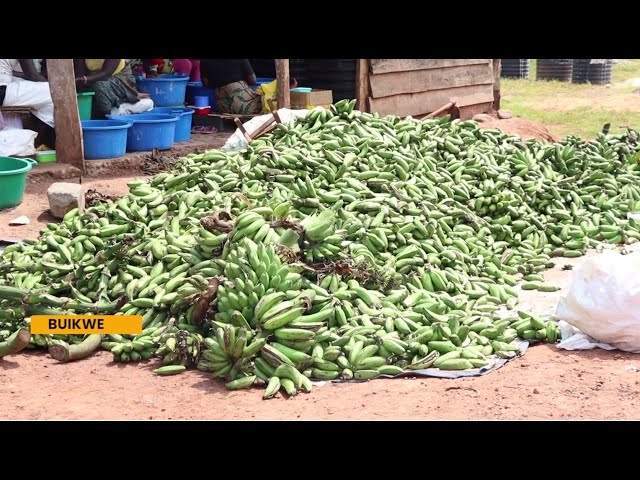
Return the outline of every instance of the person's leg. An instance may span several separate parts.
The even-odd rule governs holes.
[[[200,82],[201,80],[200,65],[200,60],[195,59],[191,59],[192,68],[191,71],[190,77],[190,81],[195,82]]]
[[[48,82],[34,82],[20,79],[7,84],[6,89],[5,98],[3,104],[5,106],[30,106],[34,108],[34,115],[43,122],[52,127],[54,126],[53,103]]]
[[[262,105],[261,96],[244,81],[239,81],[220,88],[216,91],[216,99],[219,113],[244,114],[256,114],[262,112]]]

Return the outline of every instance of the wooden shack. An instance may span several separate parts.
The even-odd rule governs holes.
[[[499,108],[500,94],[500,59],[353,59],[353,68],[340,68],[332,72],[334,79],[342,85],[353,83],[353,90],[342,88],[343,95],[354,91],[360,110],[386,115],[411,116],[419,117],[437,111],[453,102],[455,106],[450,110],[461,118],[470,118],[475,114]],[[59,162],[74,165],[84,171],[82,133],[78,110],[72,59],[52,59],[48,61],[49,81],[53,100],[56,126],[56,149]],[[290,71],[289,59],[274,59],[275,75],[278,81],[278,106],[290,107],[289,81]],[[298,72],[317,61],[312,59],[297,59],[295,63]],[[323,68],[309,68],[319,79],[322,75]],[[344,66],[351,60],[338,59]],[[336,71],[344,71],[343,75],[336,76]]]
[[[450,103],[454,103],[453,113],[462,118],[470,118],[477,113],[484,113],[499,107],[499,83],[500,59],[356,59],[354,69],[345,69],[345,76],[351,76],[359,110],[378,113],[382,116],[392,114],[400,116],[419,116],[431,113]],[[276,59],[276,75],[279,80],[289,77],[289,59]],[[310,65],[314,60],[296,60],[297,70],[305,71],[305,64]],[[314,86],[320,80],[317,75],[309,77]],[[289,106],[287,102],[278,105]]]

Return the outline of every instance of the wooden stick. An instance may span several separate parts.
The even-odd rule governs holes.
[[[451,109],[451,108],[455,106],[455,102],[448,102],[448,103],[434,111],[423,117],[419,120],[425,120],[431,118]]]
[[[271,112],[276,121],[276,122],[281,124],[282,122],[273,103],[273,101],[270,97],[268,100],[269,107],[271,110]]]
[[[274,116],[272,116],[258,128],[252,133],[253,140],[264,134],[275,121],[276,121]]]
[[[249,143],[253,141],[250,135],[248,134],[241,121],[236,117],[235,119],[234,117],[234,122],[243,134],[246,139]]]

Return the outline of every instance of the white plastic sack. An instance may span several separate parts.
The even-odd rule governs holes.
[[[587,259],[575,268],[573,281],[567,296],[560,301],[556,311],[556,318],[563,320],[598,342],[607,344],[624,351],[640,353],[640,254],[636,253],[621,255],[608,250],[598,255]]]
[[[34,155],[36,152],[34,144],[38,132],[26,129],[6,129],[0,130],[0,156],[27,156]]]
[[[581,332],[576,328],[564,321],[558,322],[558,327],[560,331],[562,340],[556,345],[557,348],[567,350],[586,350],[598,348],[609,350],[615,350],[615,347],[605,343],[599,342],[591,337]]]
[[[240,151],[248,146],[247,140],[239,129],[236,129],[235,133],[229,138],[221,150],[228,151]],[[286,125],[291,124],[297,117],[304,117],[311,111],[306,109],[300,110],[294,110],[284,108],[276,110],[282,122]],[[249,136],[265,123],[271,116],[271,114],[267,114],[254,117],[243,125]]]

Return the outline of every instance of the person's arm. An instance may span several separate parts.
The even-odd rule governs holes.
[[[210,61],[201,59],[200,62],[200,75],[203,86],[208,87],[210,83]]]
[[[33,59],[19,59],[19,62],[22,69],[24,75],[23,78],[33,81],[41,82],[45,82],[48,80],[37,71],[34,64]]]
[[[243,59],[242,64],[242,71],[246,82],[250,85],[254,85],[257,81],[256,76],[254,72],[248,59]]]
[[[94,72],[88,72],[81,76],[77,76],[76,81],[77,86],[80,87],[90,85],[96,82],[104,80],[111,77],[117,68],[121,61],[121,59],[105,59],[101,70]],[[85,65],[85,71],[87,70]]]

